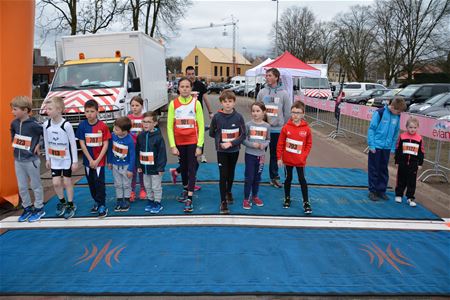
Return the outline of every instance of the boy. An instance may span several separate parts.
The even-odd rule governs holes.
[[[18,184],[19,192],[22,201],[22,205],[24,210],[18,220],[19,222],[23,222],[27,221],[32,222],[38,221],[45,213],[43,209],[43,189],[40,177],[39,140],[43,133],[42,126],[37,123],[35,119],[29,116],[32,109],[31,100],[25,96],[17,96],[12,99],[11,105],[13,114],[15,118],[11,123],[10,128],[13,151],[14,151],[14,159],[15,171]],[[28,180],[30,180],[30,184],[35,196],[34,209],[32,204],[30,195],[28,191]]]
[[[145,208],[145,211],[155,214],[159,213],[163,208],[161,204],[162,194],[162,189],[161,180],[167,161],[165,143],[160,130],[154,126],[158,124],[157,115],[155,112],[144,112],[143,126],[144,132],[138,136],[136,146],[136,163],[139,173],[144,173],[144,185],[147,192],[148,204]]]
[[[56,210],[57,216],[63,216],[68,219],[74,216],[76,208],[73,202],[73,198],[74,194],[72,181],[71,180],[72,172],[78,168],[78,159],[75,136],[72,125],[61,116],[64,110],[64,100],[60,97],[51,97],[46,105],[46,113],[50,119],[44,123],[44,136],[46,160],[46,167],[51,170],[52,176],[52,180],[55,191],[59,199]],[[66,204],[64,196],[64,187],[66,190],[68,200]]]
[[[105,205],[105,172],[104,168],[105,164],[105,155],[108,149],[109,141],[111,135],[108,127],[101,121],[97,119],[99,105],[95,100],[89,100],[84,104],[85,115],[87,119],[81,122],[78,127],[76,135],[79,140],[83,155],[83,161],[91,195],[94,199],[95,203],[91,210],[91,214],[97,214],[101,219],[107,216],[108,210]]]
[[[399,134],[400,116],[401,112],[405,111],[406,107],[404,99],[400,97],[396,97],[392,101],[390,105],[379,109],[373,113],[368,132],[368,147],[369,147],[368,162],[369,200],[376,201],[380,198],[384,200],[389,200],[386,194],[386,190],[389,178],[388,169],[388,164],[391,153],[395,153],[396,142]]]
[[[277,146],[277,152],[278,166],[281,167],[285,164],[286,178],[284,185],[285,196],[283,208],[289,208],[291,203],[290,193],[293,169],[295,166],[298,176],[303,198],[303,206],[305,214],[311,214],[312,212],[308,197],[308,189],[306,180],[304,174],[304,168],[306,165],[307,158],[312,147],[312,137],[310,128],[304,118],[305,107],[302,102],[296,101],[291,108],[291,118],[283,127],[281,131]]]
[[[243,117],[234,108],[236,100],[235,94],[231,91],[226,90],[221,93],[219,99],[223,108],[217,112],[212,119],[209,131],[209,135],[215,139],[215,143],[217,154],[217,158],[220,175],[220,179],[219,183],[221,200],[220,209],[220,214],[229,214],[228,203],[233,203],[232,188],[237,160],[239,155],[240,145],[245,138],[245,123]]]
[[[109,144],[107,162],[108,160],[108,168],[113,170],[114,186],[115,186],[117,202],[114,211],[119,212],[124,212],[129,210],[130,206],[131,184],[135,163],[135,147],[133,138],[129,133],[132,126],[131,120],[127,117],[120,117],[115,120],[113,129],[112,140]]]

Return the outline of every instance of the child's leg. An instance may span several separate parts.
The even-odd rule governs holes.
[[[74,191],[72,182],[71,177],[63,177],[64,187],[66,189],[67,199],[68,202],[73,202],[74,195]]]
[[[143,177],[143,183],[147,192],[147,199],[151,201],[155,200],[152,198],[151,198],[153,193],[152,188],[152,179],[151,175],[148,175],[144,174]]]
[[[226,202],[227,182],[227,168],[228,160],[227,153],[223,152],[217,152],[217,159],[219,170],[219,176],[220,174],[219,180],[219,184],[220,196],[221,202]]]
[[[303,203],[307,203],[309,202],[308,193],[308,188],[306,180],[304,174],[304,167],[296,167],[297,173],[301,187],[302,195],[303,199]]]
[[[61,176],[57,176],[52,178],[52,181],[54,189],[59,199],[64,199],[64,195],[63,180]]]
[[[255,162],[255,178],[252,185],[252,196],[255,197],[258,195],[259,187],[259,186],[261,179],[262,172],[264,168],[265,157],[263,154],[262,156],[256,157]]]
[[[26,208],[31,206],[32,204],[30,195],[28,191],[28,186],[29,166],[30,162],[20,162],[15,160],[15,169],[17,181],[18,182],[19,194],[22,200],[22,204],[23,208]]]
[[[187,155],[186,160],[187,158],[187,163],[188,191],[188,196],[192,196],[194,191],[196,181],[196,177],[197,165],[198,164],[197,159],[195,155],[196,149],[196,144],[191,144],[193,145],[187,145]]]
[[[35,198],[34,207],[38,209],[42,208],[44,205],[43,188],[40,176],[40,163],[41,165],[40,159],[36,159],[38,160],[33,161],[28,164],[28,176],[30,177],[30,181],[31,187],[34,193]]]
[[[162,180],[160,175],[150,175],[151,177],[151,185],[154,196],[154,201],[160,203],[162,198]]]
[[[234,181],[235,171],[236,164],[239,156],[239,151],[231,153],[228,153],[228,171],[227,169],[228,176],[226,177],[227,179],[227,193],[231,193],[232,191],[232,186]]]
[[[139,176],[140,190],[142,191],[146,191],[143,179],[143,174],[142,172],[137,176]]]
[[[250,193],[254,183],[256,170],[255,172],[255,163],[254,158],[256,157],[250,154],[246,153],[245,154],[245,171],[244,192],[244,199],[249,199]]]
[[[400,165],[398,166],[396,184],[395,193],[397,197],[402,197],[403,195],[407,184],[405,168],[405,167]]]
[[[270,179],[274,179],[279,177],[277,161],[276,152],[277,145],[280,133],[272,133],[274,132],[270,133],[270,144],[269,142],[270,158],[269,171]]]
[[[131,190],[134,191],[135,191],[135,189],[137,182],[137,178],[139,175],[140,180],[141,187],[143,186],[143,182],[142,177],[141,177],[143,173],[139,173],[138,175],[138,173],[136,169],[133,172],[133,174],[131,182]]]
[[[417,178],[417,166],[413,166],[409,168],[408,173],[406,176],[407,183],[406,188],[406,197],[409,199],[415,199],[416,182]]]
[[[105,167],[103,166],[101,167],[97,167],[94,171],[96,179],[95,180],[95,185],[96,197],[99,206],[105,206],[106,193],[105,192]]]
[[[99,206],[98,199],[97,201],[96,182],[96,169],[88,168],[90,167],[85,167],[85,171],[87,179],[90,192],[91,196],[96,203],[97,206]]]
[[[369,192],[375,193],[377,192],[376,187],[378,179],[378,154],[377,154],[379,150],[376,150],[375,154],[370,151],[369,150],[368,157],[368,176]]]
[[[380,152],[379,156],[378,175],[378,182],[376,190],[380,195],[386,193],[387,186],[389,178],[388,166],[390,155],[390,150],[388,149],[381,149]]]
[[[177,147],[179,151],[180,172],[176,171],[181,174],[183,187],[187,187],[188,183],[188,149],[186,145],[181,145],[183,146],[177,146]]]
[[[284,184],[285,198],[286,198],[290,197],[290,193],[291,187],[292,177],[293,167],[291,166],[285,166],[286,177],[285,180]]]
[[[114,165],[112,170],[113,172],[114,185],[116,194],[116,198],[119,200],[121,200],[124,196],[123,185],[124,187],[122,175],[121,171],[123,168],[122,166]]]
[[[128,178],[127,173],[128,166],[126,166],[124,167],[123,180],[123,194],[124,198],[128,200],[130,199],[131,191],[131,184],[132,178]],[[142,177],[142,173],[139,174],[140,180],[141,190],[145,189],[144,188],[143,179],[140,177]]]

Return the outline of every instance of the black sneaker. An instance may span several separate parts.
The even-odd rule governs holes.
[[[66,210],[64,216],[65,219],[69,219],[73,217],[75,215],[76,207],[73,203],[72,205],[67,205]]]
[[[64,215],[66,208],[66,203],[64,202],[59,202],[56,207],[56,215],[59,217]]]
[[[303,205],[305,215],[306,214],[311,214],[312,212],[312,210],[309,202],[305,202]]]
[[[283,205],[284,208],[289,208],[291,203],[290,197],[285,197]]]
[[[120,211],[123,212],[129,211],[130,207],[130,202],[126,200],[123,200],[121,203]]]
[[[183,203],[185,203],[184,210],[185,213],[189,213],[193,212],[193,205],[192,200],[188,199]]]
[[[378,201],[378,197],[375,193],[371,192],[370,191],[368,196],[370,200],[374,201]]]
[[[226,200],[228,204],[232,204],[234,203],[234,199],[232,193],[227,193],[226,196]]]
[[[115,213],[116,212],[120,212],[121,211],[122,203],[123,201],[120,199],[118,199],[114,208]]]
[[[90,213],[93,214],[98,214],[98,206],[97,204],[93,204],[95,205],[91,208]]]
[[[389,200],[389,197],[385,194],[387,193],[380,193],[379,196],[382,200]]]
[[[220,209],[220,214],[229,214],[229,211],[226,200],[225,202],[221,202]]]
[[[282,184],[280,182],[278,178],[275,178],[271,180],[270,184],[276,188],[282,188]]]

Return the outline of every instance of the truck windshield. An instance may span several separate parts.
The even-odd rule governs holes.
[[[91,64],[86,64],[68,65],[59,67],[52,85],[52,91],[61,90],[71,90],[91,88],[102,88],[123,87],[124,68],[124,63],[93,63]]]
[[[301,88],[304,89],[330,89],[330,86],[328,80],[325,78],[301,78]]]

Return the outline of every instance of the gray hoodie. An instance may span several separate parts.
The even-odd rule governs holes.
[[[273,88],[267,85],[258,93],[257,100],[262,101],[265,105],[267,110],[266,113],[268,120],[268,122],[271,126],[271,132],[276,133],[280,133],[283,126],[289,120],[290,116],[290,109],[292,104],[290,100],[287,92],[282,88],[280,84]]]
[[[14,119],[11,124],[10,128],[11,138],[11,142],[14,143],[14,139],[15,135],[22,136],[19,140],[23,140],[31,137],[31,145],[18,145],[19,148],[14,147],[14,156],[15,160],[24,162],[27,161],[33,161],[39,158],[38,156],[34,154],[35,147],[37,146],[43,133],[43,129],[41,125],[37,122],[35,118],[31,117],[26,120],[22,122],[18,119]],[[29,150],[26,149],[29,148]]]

